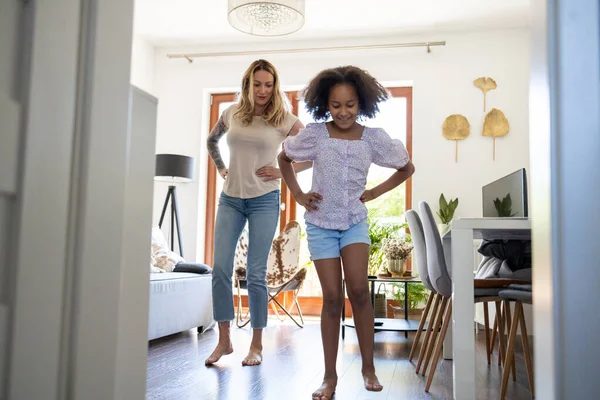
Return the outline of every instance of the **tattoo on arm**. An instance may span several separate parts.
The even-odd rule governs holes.
[[[218,143],[221,138],[227,131],[227,127],[221,116],[211,131],[208,137],[207,142],[207,146],[208,152],[210,156],[215,164],[217,169],[220,170],[226,167],[222,159],[220,152]]]

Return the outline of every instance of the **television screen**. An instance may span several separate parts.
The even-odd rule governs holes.
[[[487,185],[483,186],[482,190],[483,202],[483,217],[492,218],[519,218],[528,217],[527,191],[526,174],[525,169],[521,169],[510,174]]]

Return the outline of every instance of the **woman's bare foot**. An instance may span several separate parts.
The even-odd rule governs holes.
[[[333,378],[324,378],[322,385],[315,391],[312,395],[313,400],[331,400],[335,392],[337,384],[337,377]]]
[[[218,362],[221,357],[225,355],[231,354],[233,352],[233,348],[231,342],[227,343],[229,344],[223,344],[219,343],[211,355],[205,361],[205,365],[212,365],[217,362]]]
[[[251,346],[248,354],[244,360],[242,361],[242,365],[245,366],[256,366],[261,364],[262,362],[262,348],[258,348]]]
[[[373,391],[377,392],[382,391],[383,387],[379,382],[379,381],[374,371],[370,371],[370,372],[363,371],[363,377],[364,381],[365,389],[369,391]]]

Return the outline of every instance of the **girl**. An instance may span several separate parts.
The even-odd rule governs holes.
[[[337,383],[336,362],[342,305],[344,300],[342,290],[342,267],[353,312],[362,360],[362,373],[366,390],[381,391],[382,387],[375,373],[373,357],[374,335],[374,317],[368,286],[368,258],[370,241],[368,231],[366,202],[375,199],[406,181],[415,172],[403,142],[391,139],[383,129],[363,127],[356,120],[362,117],[373,118],[379,110],[378,103],[387,99],[388,94],[384,87],[365,71],[353,66],[347,66],[326,70],[317,75],[303,92],[307,109],[317,121],[331,119],[327,122],[310,124],[296,135],[291,134],[278,157],[281,173],[296,201],[306,208],[305,220],[307,225],[308,246],[318,274],[323,294],[323,304],[321,316],[321,332],[324,351],[325,371],[323,383],[313,394],[314,399],[327,400],[332,398]],[[299,186],[292,165],[292,161],[313,161],[312,190],[305,194]],[[397,170],[390,178],[369,190],[365,190],[367,175],[371,163]]]
[[[216,220],[214,240],[214,259],[212,277],[213,316],[219,325],[219,341],[213,353],[205,361],[206,365],[214,364],[223,356],[233,352],[230,336],[230,322],[234,317],[232,286],[233,265],[236,246],[245,224],[249,223],[249,242],[247,266],[247,277],[249,304],[253,334],[249,352],[242,364],[246,366],[259,365],[262,361],[262,332],[267,323],[268,300],[266,274],[268,256],[278,222],[280,197],[279,186],[280,171],[276,167],[276,156],[282,143],[288,134],[296,134],[304,125],[286,109],[285,95],[281,93],[278,74],[274,66],[266,60],[257,60],[250,65],[243,76],[239,102],[226,109],[212,130],[207,141],[208,151],[221,177],[226,180],[219,202]],[[221,157],[218,142],[226,134],[230,152],[230,165],[226,166]],[[310,167],[310,163],[300,163],[293,166],[299,171]]]

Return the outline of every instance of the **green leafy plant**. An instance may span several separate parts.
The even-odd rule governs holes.
[[[442,193],[439,200],[439,210],[437,214],[443,224],[448,224],[453,218],[454,214],[459,202],[458,199],[452,199],[448,202],[445,198],[443,193]]]
[[[386,223],[376,220],[377,210],[369,210],[368,222],[369,224],[369,235],[371,243],[369,251],[369,266],[368,271],[369,275],[376,275],[382,264],[385,263],[384,254],[382,248],[384,239],[391,238],[398,238],[402,236],[406,242],[412,242],[412,239],[410,235],[405,233],[401,235],[402,230],[403,230],[409,226],[405,223]]]
[[[412,283],[408,285],[408,305],[409,309],[415,309],[427,301],[429,295],[429,291],[423,284],[419,283]],[[404,284],[392,283],[393,288],[391,291],[391,295],[393,299],[398,301],[401,307],[405,306],[404,305]]]
[[[494,205],[498,215],[498,217],[512,217],[518,213],[512,213],[512,200],[509,192],[501,201],[498,197],[494,201]]]

